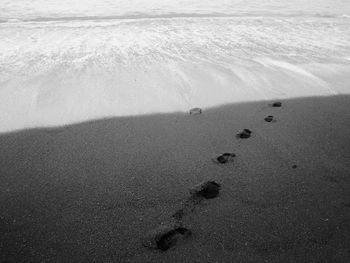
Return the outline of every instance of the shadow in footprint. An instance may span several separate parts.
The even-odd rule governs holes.
[[[191,189],[190,188],[190,193],[192,197],[210,199],[214,198],[218,196],[221,188],[220,184],[219,184],[214,181],[208,181],[197,185]]]
[[[193,108],[192,109],[191,108],[189,112],[192,116],[193,115],[201,114],[202,113],[202,109],[200,108]]]
[[[214,158],[214,162],[221,164],[226,164],[224,163],[232,162],[234,157],[235,157],[237,156],[233,153],[224,153]]]
[[[180,227],[179,228],[173,229],[159,237],[159,239],[157,242],[157,248],[163,251],[165,251],[174,246],[175,246],[178,241],[182,239],[186,239],[190,237],[192,235],[191,231],[186,228]]]
[[[171,219],[166,223],[164,223],[154,230],[150,232],[142,243],[144,247],[152,249],[157,249],[165,251],[177,244],[179,240],[183,240],[188,238],[192,235],[191,231],[183,226],[182,220],[185,215],[193,211],[196,205],[205,199],[211,199],[217,197],[219,194],[221,186],[214,181],[207,181],[193,187],[190,191],[191,196],[187,199],[182,208],[178,210],[173,214]]]
[[[270,115],[266,117],[263,119],[267,122],[276,122],[276,120],[274,120],[274,117]]]
[[[248,129],[244,129],[244,130],[236,135],[236,137],[242,139],[246,139],[251,137],[252,131]]]
[[[221,188],[220,184],[219,184],[214,181],[207,181],[197,185],[190,189],[190,197],[186,200],[182,206],[182,208],[177,210],[172,216],[180,226],[182,224],[181,222],[184,216],[192,212],[195,208],[202,200],[207,199],[211,199],[216,198],[219,194]]]
[[[148,234],[147,238],[143,241],[143,246],[152,249],[158,249],[164,251],[168,250],[170,248],[175,246],[180,240],[184,240],[189,238],[192,234],[192,232],[186,228],[173,226],[161,225],[155,230]]]
[[[270,104],[268,104],[272,107],[281,107],[282,105],[282,103],[280,102],[274,102]]]

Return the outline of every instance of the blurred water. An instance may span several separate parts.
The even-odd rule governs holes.
[[[318,15],[323,16],[346,15],[350,15],[350,4],[348,0],[252,0],[152,0],[14,0],[0,0],[0,20],[16,19],[23,20],[39,19],[99,17],[100,18],[117,16],[121,17],[126,16],[138,16],[142,17],[153,16],[188,14],[235,15]]]
[[[350,68],[350,1],[344,0],[265,0],[230,0],[203,1],[195,0],[130,0],[126,1],[88,0],[0,0],[0,58],[0,131],[39,126],[58,125],[102,117],[144,114],[159,112],[187,111],[191,107],[209,107],[232,102],[320,95],[331,95],[350,92],[349,85]]]

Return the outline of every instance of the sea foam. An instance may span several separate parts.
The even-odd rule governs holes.
[[[349,74],[350,40],[350,21],[342,17],[294,16],[286,13],[282,17],[269,14],[255,16],[253,10],[246,16],[222,16],[213,13],[216,7],[199,5],[187,9],[188,13],[179,12],[172,16],[144,17],[100,19],[34,21],[41,11],[34,6],[36,16],[28,13],[19,17],[32,17],[32,21],[0,24],[0,131],[40,126],[62,125],[97,118],[171,112],[185,112],[194,107],[207,108],[229,103],[310,96],[331,95],[348,92],[343,86],[339,88],[329,79]],[[73,5],[72,12],[90,14],[92,9],[82,10]],[[67,17],[67,13],[61,10],[60,17]],[[197,16],[187,15],[195,9]],[[210,9],[210,15],[204,15]],[[52,5],[53,10],[58,6]]]

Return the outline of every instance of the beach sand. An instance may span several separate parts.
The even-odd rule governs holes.
[[[235,104],[203,110],[202,114],[194,115],[178,113],[104,119],[55,128],[40,128],[9,133],[0,135],[0,262],[350,262],[350,95],[282,100],[282,107],[275,108],[268,105],[271,101]],[[183,217],[182,224],[193,233],[189,238],[179,240],[175,245],[166,251],[144,247],[143,242],[148,233],[172,220],[172,215],[184,206],[190,197],[189,189],[201,182],[211,180],[221,184],[219,196],[193,205]],[[213,163],[213,158],[225,152],[237,154],[233,161],[223,164]],[[253,131],[249,139],[236,139],[236,134],[245,128]],[[275,122],[266,122],[263,118],[273,115]]]

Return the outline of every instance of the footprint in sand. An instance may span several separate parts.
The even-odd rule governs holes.
[[[184,203],[181,209],[179,209],[174,213],[172,217],[179,223],[181,224],[181,221],[185,215],[189,214],[191,212],[195,209],[195,206],[205,199],[211,199],[216,198],[219,194],[221,188],[220,184],[219,184],[214,181],[207,181],[196,185],[189,190],[190,194],[190,196]]]
[[[192,115],[197,115],[202,113],[202,109],[200,108],[194,108],[190,109],[189,113]]]
[[[215,163],[224,164],[230,162],[232,162],[234,157],[235,157],[237,156],[233,153],[224,153],[214,158],[213,160]]]
[[[174,246],[175,246],[178,241],[178,240],[185,239],[189,238],[192,234],[192,232],[186,228],[180,227],[175,229],[174,229],[167,232],[165,234],[161,235],[157,243],[157,248],[163,251],[165,251]]]
[[[220,191],[221,185],[213,181],[207,181],[197,185],[190,189],[190,196],[183,205],[183,207],[175,212],[172,217],[167,223],[161,225],[157,228],[149,233],[146,237],[142,244],[148,248],[154,249],[158,249],[164,251],[168,250],[170,248],[175,246],[179,241],[183,241],[191,237],[192,233],[190,230],[182,226],[182,220],[185,215],[193,211],[196,205],[200,203],[203,199],[212,199],[218,196]]]
[[[270,115],[266,117],[263,119],[267,122],[276,122],[276,121],[273,116]]]
[[[272,104],[268,104],[272,107],[281,107],[282,105],[282,103],[280,102],[273,102]]]
[[[143,246],[144,246],[151,249],[158,249],[164,251],[168,250],[169,248],[173,247],[181,240],[185,240],[189,238],[192,234],[192,232],[186,228],[182,227],[164,225],[160,225],[158,228],[148,234],[146,238],[143,242]]]
[[[252,131],[248,129],[244,129],[244,130],[236,135],[236,137],[242,139],[246,139],[251,137]]]
[[[190,193],[192,197],[210,199],[214,198],[218,196],[221,188],[220,184],[219,184],[214,181],[206,181],[208,182],[201,183],[195,186],[191,189],[190,188]]]

